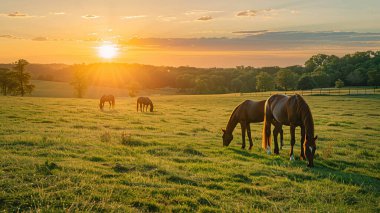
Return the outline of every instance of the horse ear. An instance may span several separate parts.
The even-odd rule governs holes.
[[[224,134],[226,131],[225,129],[221,129]]]
[[[318,135],[317,134],[314,138],[314,142],[315,141],[318,139]]]

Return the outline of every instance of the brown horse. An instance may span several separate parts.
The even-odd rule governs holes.
[[[103,110],[105,102],[109,102],[110,108],[112,107],[113,109],[115,105],[115,97],[112,95],[103,95],[100,99],[100,101],[99,106],[101,110]]]
[[[308,163],[308,167],[314,167],[313,161],[316,149],[316,141],[318,137],[314,137],[314,124],[311,111],[305,100],[298,94],[290,96],[275,94],[268,98],[265,104],[265,112],[262,141],[262,148],[270,150],[271,139],[270,135],[271,123],[267,122],[273,120],[277,121],[274,125],[284,125],[290,126],[291,140],[290,160],[294,160],[293,149],[295,142],[295,129],[298,125],[301,127],[301,150],[300,159],[304,161],[307,157]],[[279,154],[277,135],[274,134],[274,142],[275,144],[274,153]]]
[[[242,142],[242,149],[245,149],[246,144],[245,143],[245,132],[247,132],[248,137],[250,145],[249,149],[250,151],[253,145],[251,134],[250,123],[256,123],[264,121],[264,112],[265,100],[256,102],[250,100],[246,100],[236,107],[232,113],[228,122],[227,126],[225,130],[222,129],[223,133],[223,145],[228,146],[233,139],[233,131],[239,122],[241,126]],[[281,146],[283,145],[282,140],[283,142],[283,132],[280,126],[279,130],[281,137]]]
[[[144,108],[146,112],[149,105],[150,107],[150,112],[153,112],[153,104],[151,100],[147,97],[139,97],[137,100],[137,112],[139,109],[139,105],[140,107],[141,112],[145,111],[144,110]]]

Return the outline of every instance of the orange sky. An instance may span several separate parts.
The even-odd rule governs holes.
[[[24,58],[32,63],[90,63],[107,61],[177,66],[186,65],[204,67],[231,67],[242,65],[259,67],[277,65],[281,66],[301,64],[311,56],[318,53],[342,55],[357,51],[380,50],[380,26],[378,22],[380,15],[373,10],[380,7],[380,2],[375,0],[357,1],[348,0],[343,3],[338,0],[313,2],[300,0],[264,1],[259,0],[231,2],[226,0],[216,2],[195,0],[191,2],[182,2],[167,0],[160,2],[144,0],[138,3],[130,1],[114,0],[107,1],[101,0],[73,0],[61,1],[55,0],[47,2],[43,0],[2,0],[0,11],[0,63],[10,63],[20,58]],[[110,59],[100,58],[96,49],[106,41],[114,43],[119,49],[117,57]]]

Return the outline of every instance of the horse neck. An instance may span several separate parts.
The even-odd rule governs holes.
[[[314,135],[314,124],[312,115],[310,110],[308,106],[306,109],[302,110],[302,121],[305,128],[306,136],[307,141],[313,141]]]
[[[238,122],[238,120],[236,116],[236,114],[237,108],[235,108],[235,109],[231,115],[228,123],[226,128],[226,132],[230,134],[232,134],[232,133],[236,126]]]

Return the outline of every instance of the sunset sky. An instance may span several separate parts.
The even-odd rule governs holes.
[[[316,1],[302,0],[214,0],[206,1],[196,0],[188,1],[166,0],[142,0],[136,1],[120,0],[0,0],[0,63],[10,63],[22,57],[32,63],[68,63],[118,62],[176,66],[185,65],[204,67],[233,67],[239,65],[262,66],[303,64],[312,54],[321,53],[342,55],[367,50],[380,50],[380,0],[322,0]],[[118,50],[114,58],[103,57],[97,52],[106,44],[110,44]]]

